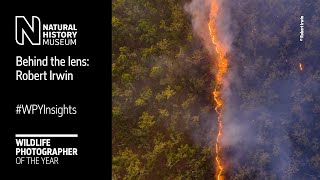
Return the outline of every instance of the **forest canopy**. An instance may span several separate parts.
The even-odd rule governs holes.
[[[215,79],[216,68],[214,62],[216,55],[211,53],[204,41],[195,31],[193,17],[185,8],[191,0],[112,0],[112,179],[214,179],[216,168],[212,149],[217,133],[217,116],[212,92],[216,84]],[[226,77],[228,84],[228,92],[224,94],[226,104],[224,108],[223,152],[222,157],[225,167],[223,174],[226,179],[298,179],[320,179],[320,136],[319,132],[320,96],[319,88],[320,78],[320,50],[320,1],[281,1],[227,0],[221,1],[228,10],[223,13],[230,18],[229,22],[220,19],[221,23],[230,23],[230,36],[232,40],[227,56],[230,63],[229,73]],[[303,42],[299,41],[301,15],[304,15],[305,27],[305,37]],[[195,2],[206,4],[210,0],[192,0]],[[303,69],[299,69],[299,64],[303,64]]]

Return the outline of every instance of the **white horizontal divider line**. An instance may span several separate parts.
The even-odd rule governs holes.
[[[78,137],[78,134],[15,134],[16,139],[18,137]]]

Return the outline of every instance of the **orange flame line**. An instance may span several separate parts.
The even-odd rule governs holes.
[[[214,100],[216,104],[215,109],[218,115],[218,133],[216,138],[215,149],[216,155],[215,159],[218,167],[217,174],[217,179],[219,180],[224,178],[221,175],[224,168],[223,167],[220,155],[220,139],[222,135],[223,124],[222,123],[222,114],[221,110],[223,105],[223,100],[221,96],[220,86],[221,87],[223,83],[223,75],[227,72],[228,68],[228,63],[227,59],[223,57],[224,52],[223,50],[217,42],[216,44],[215,34],[215,30],[211,29],[214,28],[212,19],[210,19],[210,21],[208,25],[212,43],[215,46],[215,50],[219,56],[218,60],[217,61],[217,66],[218,70],[216,74],[216,83],[215,88],[213,92]],[[212,9],[214,16],[217,14],[217,9],[214,3]]]
[[[303,67],[301,63],[299,63],[300,72],[301,71],[303,70]]]

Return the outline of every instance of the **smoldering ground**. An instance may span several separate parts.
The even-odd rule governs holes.
[[[318,120],[319,114],[320,93],[318,90],[320,82],[319,59],[320,26],[319,22],[320,14],[320,1],[290,1],[286,0],[276,1],[232,0],[222,1],[218,0],[218,4],[221,9],[216,17],[217,36],[219,43],[222,43],[230,64],[229,70],[224,80],[223,97],[225,101],[223,109],[223,154],[222,158],[225,164],[225,176],[230,179],[316,179],[320,177],[320,163],[319,142],[320,136],[317,132],[320,127]],[[201,38],[205,47],[211,55],[212,60],[216,59],[208,30],[208,22],[210,15],[210,8],[213,1],[207,0],[194,0],[190,3],[186,4],[185,9],[190,15],[194,33]],[[305,18],[305,38],[303,42],[299,42],[300,20],[302,14]],[[299,62],[305,66],[303,70],[299,70]],[[214,126],[217,119],[208,119]]]

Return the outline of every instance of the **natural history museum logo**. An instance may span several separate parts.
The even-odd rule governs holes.
[[[31,16],[31,19],[28,19],[24,16],[15,16],[15,40],[18,45],[26,45],[24,44],[29,43],[32,45],[76,45],[77,41],[77,29],[75,24],[42,24],[40,18],[36,16]]]

